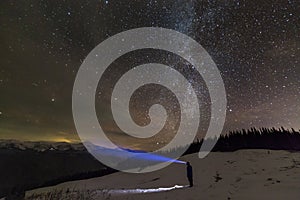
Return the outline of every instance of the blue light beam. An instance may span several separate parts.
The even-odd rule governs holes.
[[[181,164],[186,164],[186,162],[170,158],[160,155],[152,153],[152,152],[150,153],[145,151],[137,150],[128,149],[119,147],[120,148],[124,150],[129,152],[134,153],[136,154],[134,158],[134,159],[139,160],[147,160],[152,161],[165,162],[169,162]],[[148,154],[145,154],[146,153]]]

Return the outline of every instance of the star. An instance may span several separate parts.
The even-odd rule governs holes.
[[[1,7],[1,15],[4,19],[1,25],[1,38],[0,45],[3,50],[1,54],[0,86],[1,94],[0,103],[2,111],[0,115],[11,116],[0,124],[6,132],[1,132],[2,136],[21,138],[28,132],[28,139],[42,137],[41,133],[64,129],[71,133],[77,131],[73,125],[72,106],[72,94],[75,77],[83,61],[96,46],[113,35],[134,28],[154,26],[168,28],[187,35],[203,46],[217,66],[225,85],[228,105],[225,125],[222,134],[226,134],[231,130],[247,129],[251,127],[280,127],[300,129],[299,117],[300,103],[300,70],[299,33],[300,21],[298,15],[299,1],[274,1],[266,6],[262,1],[236,2],[213,2],[168,0],[143,2],[129,1],[111,1],[107,0],[91,1],[87,0],[72,4],[50,2],[41,4],[31,1],[26,7],[22,4],[8,3]],[[111,101],[110,94],[115,84],[124,73],[140,64],[151,63],[163,63],[179,71],[194,87],[187,91],[195,90],[199,100],[201,114],[199,136],[203,136],[210,120],[210,98],[204,81],[195,72],[197,66],[190,66],[188,62],[171,53],[151,49],[131,52],[118,58],[105,73],[109,74],[98,82],[97,99],[102,99],[95,105],[101,126],[112,132],[119,131],[109,110]],[[144,91],[146,86],[136,92],[131,101],[133,121],[148,124],[147,114],[151,103],[164,103],[170,110],[168,121],[171,133],[175,133],[177,129],[176,125],[180,116],[180,105],[177,105],[176,97],[161,88],[151,87]],[[25,125],[19,122],[19,117],[27,115],[29,111],[34,111],[34,117]],[[40,119],[39,129],[33,129],[36,125],[32,119]],[[160,74],[160,81],[168,77],[168,72]],[[188,52],[190,44],[182,44],[182,49]],[[95,59],[103,59],[102,55],[95,51]],[[94,72],[98,77],[101,73],[101,65]],[[81,95],[85,95],[85,91],[75,91]],[[120,45],[128,42],[123,38]],[[210,84],[214,84],[214,80],[208,80]],[[171,79],[175,87],[177,83]],[[10,125],[17,124],[15,128]],[[145,75],[139,76],[144,79]]]

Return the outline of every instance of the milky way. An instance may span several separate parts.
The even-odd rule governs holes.
[[[72,141],[78,140],[72,117],[71,99],[74,80],[81,63],[92,49],[105,39],[117,33],[134,28],[152,26],[173,29],[190,36],[203,46],[213,59],[220,71],[226,88],[228,102],[226,123],[223,132],[224,134],[231,130],[254,127],[281,127],[300,129],[300,21],[299,17],[300,3],[296,1],[277,2],[269,1],[192,1],[73,1],[29,1],[1,1],[0,11],[1,37],[0,100],[0,137],[5,139]],[[121,134],[107,111],[106,97],[101,97],[101,93],[108,93],[109,87],[125,68],[134,64],[156,59],[169,64],[178,65],[178,69],[184,71],[190,80],[199,79],[187,68],[189,64],[166,52],[157,53],[148,51],[141,51],[125,56],[111,65],[117,67],[111,70],[112,74],[106,77],[109,81],[106,86],[99,86],[98,96],[105,99],[96,105],[98,116],[102,116],[102,122],[115,140],[129,142],[128,138]],[[196,92],[203,101],[202,123],[198,135],[203,135],[207,127],[209,116],[209,106],[205,84],[199,84]],[[138,111],[147,109],[149,103],[142,104],[144,95],[136,95],[132,109],[143,123],[148,117]],[[164,89],[151,93],[151,86],[148,94],[162,94],[162,104],[169,102],[173,103],[176,111],[176,99]],[[168,123],[173,124],[179,120],[175,114]]]

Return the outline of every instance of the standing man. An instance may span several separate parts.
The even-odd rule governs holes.
[[[192,167],[189,162],[186,163],[187,167],[186,168],[187,172],[187,176],[189,183],[190,187],[193,187],[193,174]]]

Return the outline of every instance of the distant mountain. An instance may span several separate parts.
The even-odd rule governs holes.
[[[68,151],[72,150],[79,151],[84,151],[86,150],[83,144],[81,143],[76,143],[56,142],[43,142],[45,141],[38,142],[28,141],[8,140],[1,140],[0,138],[0,149],[11,149],[28,150],[32,150],[40,152],[57,150],[58,151]]]

